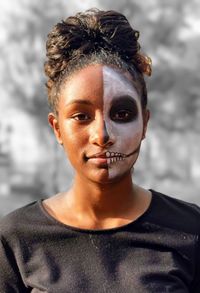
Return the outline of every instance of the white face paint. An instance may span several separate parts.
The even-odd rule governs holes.
[[[140,98],[135,88],[125,75],[110,67],[104,65],[103,70],[103,83],[104,87],[103,104],[103,112],[106,130],[110,139],[114,141],[113,145],[110,147],[108,152],[106,153],[108,166],[109,178],[111,179],[119,176],[130,170],[137,158],[142,137],[143,131],[143,122]],[[124,115],[129,117],[127,120],[121,119]]]

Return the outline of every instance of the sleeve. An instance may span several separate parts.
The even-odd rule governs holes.
[[[2,236],[0,239],[0,292],[5,293],[15,293],[30,292],[24,284],[21,277],[15,258],[12,251]]]

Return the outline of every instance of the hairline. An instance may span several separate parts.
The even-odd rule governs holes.
[[[60,96],[65,83],[73,77],[76,73],[89,66],[95,65],[99,65],[106,66],[113,68],[119,72],[123,73],[127,73],[130,77],[130,82],[132,82],[140,98],[140,103],[141,101],[142,108],[146,108],[142,105],[142,93],[143,91],[142,86],[138,78],[139,73],[138,73],[136,68],[132,65],[131,66],[129,65],[116,54],[110,53],[108,53],[108,54],[105,58],[100,55],[102,54],[92,54],[89,56],[83,56],[79,61],[79,63],[71,62],[69,64],[65,71],[60,76],[53,89],[53,93],[51,94],[51,101],[56,102],[54,103],[49,102],[49,105],[51,109],[55,114],[58,113],[57,108]],[[52,99],[52,94],[55,95],[55,99]]]

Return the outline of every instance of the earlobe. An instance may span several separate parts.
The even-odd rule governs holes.
[[[48,116],[48,120],[49,124],[53,130],[55,135],[58,142],[58,143],[62,145],[63,144],[61,135],[60,130],[59,123],[57,118],[54,113],[49,113]]]

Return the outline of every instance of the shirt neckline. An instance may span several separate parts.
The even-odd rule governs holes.
[[[134,226],[143,221],[152,210],[154,205],[155,199],[155,194],[154,190],[150,189],[149,190],[151,193],[151,199],[150,203],[148,207],[144,212],[144,213],[137,218],[130,222],[126,224],[116,227],[104,229],[89,229],[81,228],[74,226],[69,225],[61,222],[54,217],[50,214],[48,212],[44,207],[42,203],[43,199],[38,200],[37,203],[39,206],[40,210],[44,216],[53,222],[57,225],[65,228],[69,230],[78,232],[87,233],[101,234],[108,233],[116,232],[117,231],[124,230],[129,227],[134,225]]]

